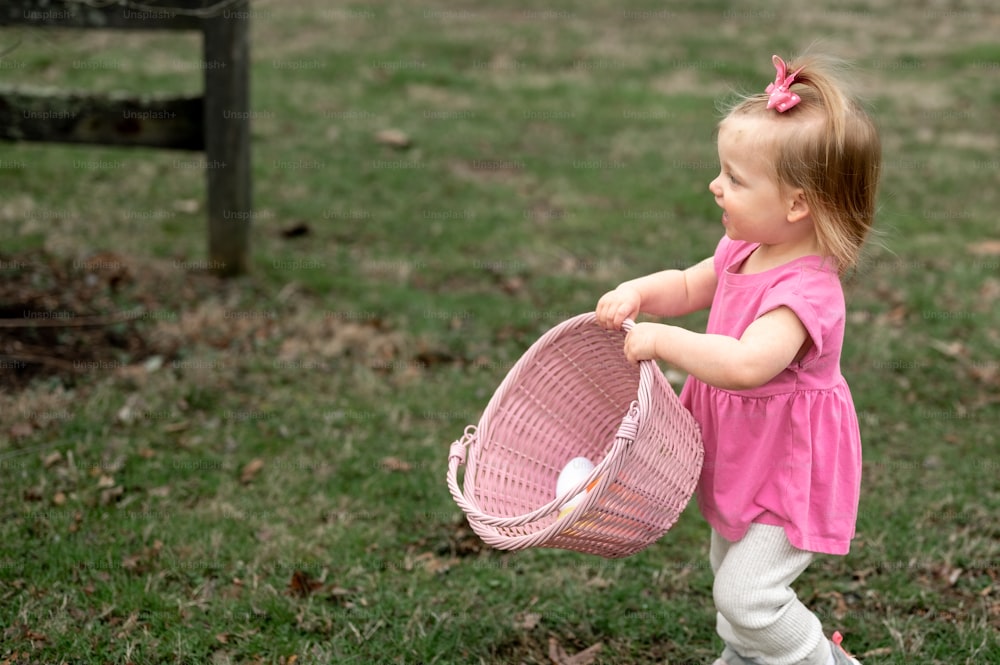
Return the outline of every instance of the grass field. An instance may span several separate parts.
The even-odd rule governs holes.
[[[852,5],[754,2],[592,3],[465,2],[461,6],[378,2],[338,5],[308,0],[253,3],[254,273],[222,283],[196,269],[205,258],[203,158],[166,151],[8,144],[0,151],[0,302],[5,318],[101,315],[142,307],[143,316],[107,327],[20,331],[27,344],[70,352],[59,359],[4,355],[0,402],[0,663],[551,663],[601,644],[579,663],[708,664],[717,656],[706,525],[692,506],[666,538],[635,557],[615,562],[550,549],[507,554],[480,545],[443,482],[449,446],[478,415],[508,368],[542,332],[571,315],[591,309],[602,292],[637,274],[690,264],[710,254],[722,231],[707,184],[716,172],[716,103],[733,90],[761,90],[772,78],[771,53],[790,54],[811,44],[853,60],[860,89],[882,129],[885,164],[877,237],[848,285],[849,318],[843,365],[861,418],[865,465],[858,535],[849,557],[819,557],[797,584],[800,595],[867,665],[1000,663],[1000,352],[999,164],[1000,14],[988,2]],[[0,33],[0,75],[6,85],[193,93],[200,89],[199,43],[193,36],[6,29]],[[376,139],[386,128],[403,131],[412,145],[399,150]],[[699,330],[704,312],[682,322]],[[303,238],[282,233],[304,223]]]

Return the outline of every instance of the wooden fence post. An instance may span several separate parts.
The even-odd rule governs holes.
[[[176,98],[160,99],[60,93],[30,94],[0,88],[0,140],[61,142],[154,147],[206,151],[206,164],[209,266],[218,274],[231,277],[249,271],[249,232],[253,215],[251,194],[249,76],[249,0],[170,0],[161,5],[124,0],[93,2],[86,0],[0,0],[0,25],[84,29],[165,30],[197,30],[203,33],[204,92],[200,98]]]
[[[217,273],[228,276],[247,273],[248,264],[249,232],[252,220],[250,157],[250,136],[248,36],[249,3],[245,0],[233,5],[223,12],[204,20],[204,141],[207,162],[208,218],[208,251],[210,264]]]

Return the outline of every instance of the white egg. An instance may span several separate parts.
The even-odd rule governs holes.
[[[558,476],[556,488],[556,498],[561,497],[585,480],[595,466],[590,460],[584,457],[577,457],[570,460],[564,467]]]

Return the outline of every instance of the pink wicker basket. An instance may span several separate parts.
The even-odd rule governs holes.
[[[465,513],[472,529],[488,544],[499,549],[518,550],[533,547],[560,548],[615,558],[633,555],[656,541],[674,524],[695,491],[704,452],[698,427],[653,360],[631,365],[623,354],[624,337],[634,324],[627,320],[623,331],[604,331],[592,313],[579,315],[552,328],[525,352],[498,387],[476,426],[468,426],[463,437],[451,445],[447,480],[452,496]],[[557,499],[555,495],[557,476],[569,460],[580,455],[594,461],[597,467],[574,489]],[[586,487],[593,487],[577,507],[560,519],[559,511]],[[457,468],[468,462],[460,488]]]

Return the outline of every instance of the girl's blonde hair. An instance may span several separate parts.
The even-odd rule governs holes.
[[[832,58],[816,55],[806,55],[786,64],[789,73],[799,70],[790,89],[802,98],[797,105],[781,113],[774,109],[767,109],[768,95],[764,93],[741,97],[731,106],[721,124],[731,117],[742,116],[766,118],[778,123],[771,144],[775,177],[780,185],[802,188],[813,220],[821,249],[836,261],[838,271],[842,276],[857,264],[865,240],[872,228],[876,207],[876,195],[881,169],[881,144],[875,124],[856,99],[848,94],[840,76],[842,64]]]

